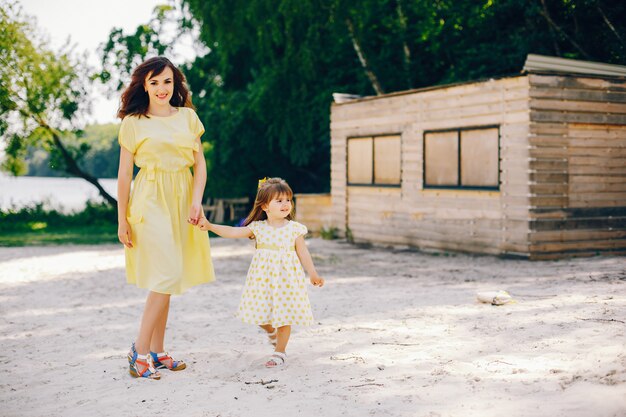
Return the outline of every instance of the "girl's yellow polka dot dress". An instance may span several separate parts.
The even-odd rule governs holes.
[[[288,325],[309,325],[313,323],[313,318],[306,288],[305,274],[295,249],[295,241],[298,236],[307,234],[307,227],[291,220],[284,227],[274,228],[264,220],[253,222],[247,226],[255,234],[256,244],[256,250],[248,272],[237,314],[244,322],[257,325],[268,324],[277,327]]]

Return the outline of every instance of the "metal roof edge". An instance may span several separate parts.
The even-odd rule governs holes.
[[[563,73],[568,74],[586,74],[595,75],[618,76],[626,76],[626,66],[596,62],[549,56],[534,54],[528,54],[522,71],[546,71]]]

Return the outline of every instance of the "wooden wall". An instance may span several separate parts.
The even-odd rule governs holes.
[[[529,213],[528,209],[529,179],[528,160],[530,156],[529,139],[529,91],[528,76],[519,76],[497,80],[394,94],[342,104],[333,104],[331,111],[331,193],[334,223],[342,232],[349,228],[355,241],[397,245],[408,245],[425,249],[450,250],[497,254],[515,254],[529,256]],[[499,191],[449,190],[424,189],[422,182],[423,174],[423,132],[429,130],[483,126],[500,125],[501,187]],[[402,179],[400,187],[346,186],[346,151],[348,137],[380,135],[400,134],[402,138]]]
[[[599,252],[626,253],[626,80],[530,74],[529,78],[530,90],[530,145],[531,157],[530,252],[533,259],[546,259],[572,255],[592,255]]]
[[[311,235],[319,235],[320,230],[323,228],[329,229],[333,224],[333,213],[331,203],[331,198],[330,194],[295,194],[296,216],[295,220],[306,225]]]
[[[454,250],[484,253],[520,255],[536,259],[591,255],[601,252],[626,253],[626,83],[623,79],[556,75],[530,74],[497,80],[394,94],[333,105],[331,109],[331,191],[333,224],[343,231],[349,229],[356,242],[414,246],[425,249]],[[424,130],[500,125],[500,191],[443,190],[424,189],[422,182],[423,140]],[[346,151],[348,137],[400,134],[402,139],[402,180],[401,187],[346,186]]]

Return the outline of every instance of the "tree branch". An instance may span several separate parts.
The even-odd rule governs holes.
[[[571,37],[559,26],[556,24],[550,16],[546,5],[545,0],[541,0],[542,8],[541,14],[545,19],[551,27],[552,27],[556,30],[563,36],[587,59],[591,59],[591,56]]]
[[[600,6],[600,5],[599,1],[596,6],[599,13],[602,17],[605,23],[621,43],[623,44],[625,43],[623,39],[619,34],[616,29],[610,21]]]
[[[57,131],[48,125],[42,118],[37,115],[33,115],[34,118],[38,125],[49,132],[52,136],[55,145],[61,153],[66,165],[66,172],[67,172],[73,175],[84,179],[96,187],[101,195],[108,203],[114,207],[117,207],[117,200],[106,191],[99,182],[97,178],[83,171],[78,165],[76,161],[72,156],[64,145]]]
[[[407,37],[407,19],[403,12],[401,0],[397,0],[397,10],[399,21],[400,26],[402,33],[403,55],[404,61],[403,59],[406,81],[407,79],[407,85],[410,90],[413,86],[410,70],[411,70],[411,51],[406,41]]]

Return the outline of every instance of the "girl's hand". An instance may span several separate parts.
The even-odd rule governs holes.
[[[206,231],[210,230],[211,223],[204,217],[203,217],[198,221],[197,225],[202,231]]]
[[[318,287],[322,287],[324,284],[324,279],[317,275],[313,276],[311,276],[310,279],[311,284]]]
[[[128,248],[133,248],[131,237],[132,233],[131,232],[131,228],[129,223],[125,220],[119,222],[118,229],[118,238],[121,243]]]
[[[190,207],[189,214],[188,222],[193,225],[197,225],[199,220],[202,216],[203,212],[202,205],[198,203],[192,203]]]

